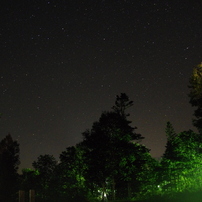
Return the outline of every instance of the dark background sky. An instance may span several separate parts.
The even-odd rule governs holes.
[[[0,6],[1,14],[0,41],[1,45],[0,54],[0,111],[2,115],[0,122],[0,139],[3,139],[9,132],[20,144],[21,168],[30,167],[32,162],[41,154],[52,154],[57,158],[66,147],[74,145],[82,140],[82,132],[91,127],[93,122],[99,119],[102,111],[109,110],[114,105],[115,95],[125,92],[135,104],[130,110],[132,125],[138,127],[137,132],[142,134],[146,138],[143,142],[151,151],[152,156],[158,157],[163,154],[166,142],[165,127],[167,121],[171,121],[177,133],[192,128],[193,108],[189,105],[188,91],[189,78],[193,67],[202,61],[201,49],[202,45],[202,4],[200,0],[192,1],[162,1],[143,0],[139,1],[127,0],[100,0],[78,1],[74,0],[62,1],[34,0],[36,1],[2,1]]]

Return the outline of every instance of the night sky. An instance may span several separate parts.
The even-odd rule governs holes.
[[[21,168],[28,168],[39,155],[50,154],[59,159],[59,154],[68,147],[74,145],[82,140],[82,132],[91,127],[93,122],[98,120],[103,110],[110,110],[114,104],[116,96],[125,92],[134,102],[134,106],[128,110],[131,115],[132,126],[138,126],[137,132],[146,138],[141,142],[151,149],[152,157],[159,157],[164,153],[166,141],[165,130],[166,122],[171,121],[177,133],[193,128],[192,121],[194,109],[190,106],[188,95],[189,91],[188,86],[193,67],[202,62],[202,1],[198,0],[193,1],[131,0],[89,0],[83,1],[71,0],[61,1],[36,0],[29,1],[2,1],[0,7],[1,12],[0,41],[1,46],[0,53],[0,111],[2,115],[0,122],[0,139],[4,138],[8,133],[20,143],[20,150]]]

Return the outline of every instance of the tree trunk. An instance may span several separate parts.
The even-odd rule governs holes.
[[[131,194],[132,196],[131,191],[131,186],[130,182],[127,182],[128,194],[128,199],[131,199]]]
[[[103,190],[102,193],[102,199],[100,200],[104,201],[107,201],[106,186],[106,183],[104,182],[102,185]]]
[[[116,199],[115,192],[115,181],[113,177],[112,184],[112,200],[116,201],[114,200]]]

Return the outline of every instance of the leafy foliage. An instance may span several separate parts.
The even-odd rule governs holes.
[[[191,131],[185,131],[180,133],[170,142],[170,146],[166,148],[164,156],[161,162],[163,172],[161,172],[163,179],[164,184],[161,185],[165,188],[165,191],[176,192],[187,190],[199,190],[202,184],[201,177],[201,171],[200,171],[202,167],[201,160],[202,155],[201,150],[201,140],[199,135],[190,130]]]
[[[191,75],[190,82],[190,86],[189,86],[191,89],[189,94],[190,100],[191,105],[195,107],[196,107],[196,109],[194,113],[195,117],[197,118],[193,120],[194,127],[195,126],[196,126],[201,134],[202,134],[202,63],[193,69],[192,77]]]
[[[32,165],[36,169],[34,170],[40,174],[36,175],[37,185],[36,192],[38,199],[40,199],[44,201],[48,200],[48,195],[50,182],[57,164],[57,162],[55,158],[51,155],[47,155],[40,155],[37,160],[38,161],[34,161]]]
[[[82,144],[86,149],[86,161],[87,169],[85,175],[86,180],[94,184],[102,190],[102,197],[103,199],[105,194],[115,200],[115,194],[116,184],[125,181],[129,182],[136,177],[143,169],[137,169],[145,164],[144,154],[149,152],[149,150],[134,142],[143,138],[140,134],[136,134],[135,131],[136,128],[131,127],[130,124],[131,122],[127,120],[128,114],[125,113],[125,110],[132,105],[133,101],[129,101],[128,95],[122,94],[118,96],[115,102],[115,106],[112,107],[113,111],[103,112],[98,122],[94,122],[91,130],[88,130],[83,133],[84,138]]]
[[[60,186],[59,191],[61,195],[64,198],[68,199],[68,201],[73,200],[75,200],[79,198],[83,200],[84,201],[86,194],[87,196],[86,189],[84,175],[84,174],[86,167],[84,160],[84,151],[81,145],[77,144],[74,148],[74,146],[66,148],[66,151],[63,151],[60,156],[60,163],[58,166],[58,171],[61,173],[59,174]],[[71,193],[71,195],[68,194]]]
[[[28,188],[35,187],[37,194],[37,201],[79,201],[114,200],[118,199],[123,200],[134,200],[150,198],[162,201],[166,195],[170,197],[174,194],[188,191],[199,191],[202,187],[202,139],[200,135],[190,130],[179,133],[176,133],[171,123],[167,122],[165,133],[167,137],[166,149],[160,162],[151,157],[149,150],[144,145],[140,144],[140,140],[144,138],[136,132],[137,127],[131,127],[131,121],[128,120],[129,114],[125,111],[134,104],[125,93],[121,93],[116,99],[115,104],[112,108],[112,111],[106,111],[102,113],[98,121],[94,122],[91,129],[86,130],[83,134],[83,140],[75,146],[69,147],[60,154],[60,163],[57,163],[54,157],[50,155],[40,155],[37,160],[32,163],[35,170],[24,170],[21,179],[21,187]],[[199,65],[194,71],[190,82],[191,86],[190,99],[190,103],[197,108],[195,112],[196,120],[193,121],[201,134],[202,104],[202,66]],[[2,159],[2,151],[7,151],[6,140],[0,146],[0,156]],[[17,162],[13,157],[14,172],[17,168]]]

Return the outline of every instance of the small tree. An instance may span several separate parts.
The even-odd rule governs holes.
[[[39,198],[43,199],[43,201],[47,200],[48,194],[48,190],[50,181],[52,177],[55,168],[57,164],[57,163],[56,159],[51,155],[47,155],[48,154],[44,155],[40,155],[37,160],[32,163],[33,168],[34,166],[35,171],[38,171],[39,175],[36,176],[38,180],[37,181],[37,188],[36,192]]]
[[[86,169],[86,165],[84,161],[84,150],[81,144],[77,144],[76,146],[69,147],[64,151],[60,154],[60,163],[57,168],[58,178],[58,195],[68,201],[74,200],[77,201],[85,201],[85,200],[87,193],[87,188],[85,183],[84,174],[84,173]]]
[[[20,174],[19,179],[20,183],[19,190],[23,190],[25,193],[25,198],[29,199],[29,190],[38,190],[38,179],[39,181],[38,177],[39,173],[37,170],[34,170],[29,168],[26,168],[22,169],[22,174]]]
[[[202,169],[201,160],[202,154],[200,150],[201,144],[201,140],[199,135],[190,130],[186,131],[177,134],[170,144],[170,146],[166,148],[163,158],[161,162],[162,167],[162,171],[161,176],[163,176],[162,186],[168,191],[175,192],[180,192],[186,190],[199,190],[202,184],[201,177],[201,167]]]

